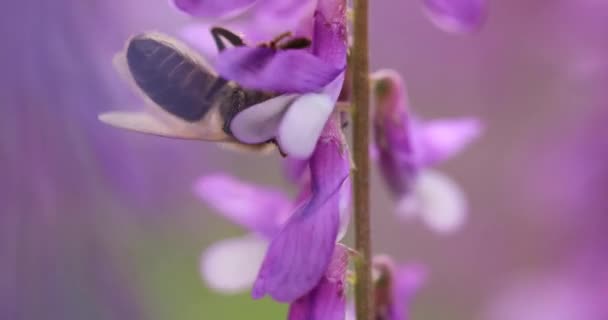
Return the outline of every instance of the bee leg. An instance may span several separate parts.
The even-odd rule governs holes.
[[[271,143],[274,144],[282,157],[284,157],[284,158],[288,156],[281,148],[277,140],[276,139],[272,139],[267,142],[267,143]]]
[[[226,46],[223,40],[224,39],[234,46],[244,46],[245,44],[242,38],[236,34],[224,28],[220,27],[211,27],[211,33],[215,42],[219,52],[220,52],[226,49]]]
[[[303,37],[298,37],[300,38],[296,38],[288,39],[290,40],[284,42],[277,47],[280,49],[286,50],[289,49],[304,49],[310,47],[311,43],[311,40],[307,38]]]
[[[292,36],[292,33],[289,31],[282,33],[275,37],[273,40],[266,44],[268,46],[275,49],[279,47],[279,43],[283,41],[285,39]]]

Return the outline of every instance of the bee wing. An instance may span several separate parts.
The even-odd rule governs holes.
[[[231,142],[236,140],[228,135],[223,131],[224,120],[215,103],[209,106],[208,112],[199,120],[195,122],[187,122],[174,115],[169,113],[151,99],[136,83],[129,69],[127,58],[127,48],[133,37],[127,43],[124,49],[114,57],[113,62],[114,67],[121,76],[128,81],[133,90],[145,101],[146,109],[140,112],[112,112],[100,115],[99,119],[103,122],[119,128],[135,131],[143,133],[175,138]],[[204,59],[180,42],[162,34],[152,32],[137,36],[163,43],[173,48],[178,54],[187,56],[209,74],[215,76],[215,72]]]
[[[232,151],[237,152],[242,152],[249,153],[251,152],[263,155],[268,155],[273,151],[277,149],[276,144],[271,142],[258,144],[249,145],[236,142],[221,142],[217,144],[223,149]]]
[[[112,111],[98,115],[98,119],[102,122],[115,127],[143,133],[167,137],[185,139],[200,139],[196,134],[190,131],[182,131],[176,130],[147,112]]]

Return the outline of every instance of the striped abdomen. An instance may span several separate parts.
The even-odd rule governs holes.
[[[226,85],[227,81],[214,74],[185,53],[172,46],[167,42],[144,35],[140,35],[133,38],[128,45],[126,55],[128,68],[136,83],[141,89],[152,101],[171,114],[189,122],[195,122],[202,119],[217,100],[227,95],[230,88]]]

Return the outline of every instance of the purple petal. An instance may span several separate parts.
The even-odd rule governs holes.
[[[410,318],[406,315],[409,311],[411,302],[414,296],[426,281],[427,272],[425,267],[417,264],[413,264],[404,266],[397,269],[395,275],[395,281],[393,289],[393,303],[391,312],[393,315],[392,320],[406,320]]]
[[[374,117],[373,122],[375,145],[377,149],[379,165],[383,176],[394,197],[398,198],[409,192],[418,168],[416,161],[411,133],[411,123],[408,111],[407,98],[403,81],[400,75],[392,70],[382,70],[373,74],[374,86]]]
[[[255,23],[256,29],[262,29],[267,33],[272,31],[275,36],[280,33],[284,32],[288,30],[299,36],[310,36],[311,32],[310,21],[316,6],[316,0],[265,0],[257,5],[251,16]]]
[[[466,197],[461,189],[452,179],[437,171],[427,169],[420,172],[415,181],[412,192],[403,198],[397,205],[397,214],[403,218],[419,217],[429,228],[438,233],[451,233],[460,230],[466,221],[467,215],[467,206]]]
[[[414,264],[399,268],[397,268],[392,258],[385,255],[380,255],[373,258],[373,270],[377,278],[375,282],[375,306],[376,318],[382,319],[401,320],[406,320],[409,318],[407,315],[412,297],[425,281],[426,277],[426,269],[420,265]]]
[[[313,47],[312,46],[313,54],[322,60],[338,68],[343,69],[346,64],[347,52],[347,42],[346,19],[346,5],[341,1],[320,1],[330,5],[320,5],[320,9],[315,13],[314,20]]]
[[[230,124],[230,128],[235,138],[244,143],[254,144],[266,142],[276,137],[281,122],[286,111],[297,96],[295,95],[281,95],[250,107],[238,113],[233,119]]]
[[[320,281],[314,289],[291,304],[288,317],[289,320],[344,320],[345,316],[346,301],[345,296],[345,278],[348,261],[348,255],[344,247],[337,245],[331,263],[325,276]]]
[[[334,104],[329,97],[323,94],[306,94],[296,99],[289,107],[282,118],[277,134],[277,141],[282,151],[295,158],[306,159],[312,154],[323,129],[333,110]]]
[[[206,24],[191,24],[186,26],[179,30],[179,34],[184,41],[193,48],[199,50],[205,58],[214,59],[219,52],[216,44],[210,32],[211,26]],[[235,31],[231,29],[233,32]]]
[[[486,17],[486,0],[423,0],[426,10],[431,20],[441,29],[448,32],[470,32],[478,30],[484,22]]]
[[[225,293],[238,293],[251,287],[255,279],[268,245],[267,241],[251,234],[244,237],[224,240],[216,243],[209,247],[201,258],[201,274],[209,287],[218,291]]]
[[[280,225],[285,221],[286,217],[289,212],[292,205],[286,196],[280,191],[242,182],[232,177],[220,174],[201,177],[195,184],[195,190],[196,194],[227,218],[251,231],[256,232],[270,238],[278,231]]]
[[[171,0],[171,2],[177,9],[194,16],[208,18],[217,18],[234,15],[244,11],[247,9],[258,0]]]
[[[291,157],[286,157],[283,161],[284,175],[290,182],[295,183],[300,183],[305,173],[309,163],[308,159],[303,160]]]
[[[425,266],[418,264],[410,264],[398,268],[396,273],[395,300],[398,301],[404,301],[406,302],[411,299],[414,294],[425,284],[427,277],[427,269]]]
[[[227,79],[232,80],[247,88],[280,93],[300,93],[317,92],[336,78],[344,70],[325,62],[304,50],[276,50],[266,47],[238,47],[225,50],[217,57],[216,68],[219,74]]]
[[[266,294],[281,302],[292,302],[310,291],[319,281],[327,269],[333,253],[340,223],[340,198],[338,193],[339,189],[349,173],[349,159],[345,149],[337,120],[333,119],[328,123],[313,155],[310,162],[312,195],[308,198],[303,200],[298,208],[281,231],[272,241],[253,289],[253,298],[260,298]]]
[[[435,164],[445,160],[453,156],[462,150],[482,133],[482,126],[479,120],[475,118],[462,118],[458,119],[434,120],[421,125],[420,129],[417,133],[417,137],[419,145],[419,159],[421,164],[426,166]]]

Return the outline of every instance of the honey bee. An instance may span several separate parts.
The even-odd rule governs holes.
[[[145,112],[114,111],[99,115],[102,122],[121,128],[168,137],[245,144],[259,147],[271,145],[275,142],[270,138],[266,141],[257,141],[253,143],[238,141],[233,135],[230,128],[231,121],[239,113],[255,105],[267,103],[287,105],[293,101],[294,95],[278,95],[274,93],[244,88],[235,82],[229,81],[218,75],[203,58],[175,39],[158,33],[144,33],[135,36],[128,40],[124,51],[116,56],[115,65],[133,84],[151,107]],[[262,44],[279,50],[307,48],[310,44],[308,38],[289,38],[291,33],[284,33],[268,43]],[[226,48],[225,39],[233,46],[241,46],[246,45],[239,36],[225,29],[216,27],[210,30],[220,53]]]

